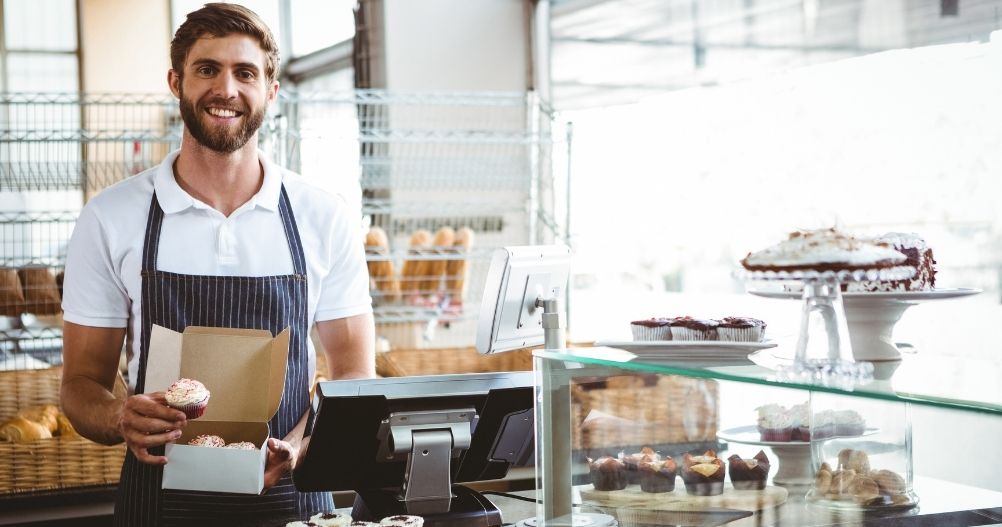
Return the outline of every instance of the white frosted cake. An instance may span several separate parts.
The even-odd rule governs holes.
[[[852,292],[887,292],[926,291],[934,289],[936,272],[934,254],[922,237],[914,233],[902,233],[892,232],[877,237],[872,240],[879,243],[885,243],[904,255],[906,259],[904,265],[913,267],[917,270],[911,278],[899,280],[875,281],[866,281],[847,284],[846,290]]]
[[[797,231],[790,234],[788,239],[764,250],[748,254],[741,262],[746,269],[753,271],[786,271],[805,270],[828,271],[884,268],[904,264],[906,257],[887,243],[856,238],[833,229],[811,231]]]

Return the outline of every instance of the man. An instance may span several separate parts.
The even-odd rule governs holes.
[[[356,216],[343,200],[308,185],[297,175],[270,164],[257,150],[258,132],[267,108],[277,97],[278,50],[271,32],[253,12],[235,4],[209,4],[187,16],[171,43],[170,89],[178,99],[185,127],[181,149],[168,155],[162,164],[108,188],[89,203],[81,213],[68,249],[64,289],[64,368],[61,399],[64,410],[82,435],[108,445],[124,441],[128,448],[116,502],[116,525],[144,526],[199,522],[214,517],[227,524],[280,511],[299,518],[333,508],[329,493],[296,493],[291,480],[309,409],[308,391],[314,366],[308,331],[315,321],[332,378],[374,377],[373,325],[363,245]],[[283,400],[270,426],[264,494],[255,496],[161,490],[163,445],[178,438],[187,423],[184,414],[166,406],[163,392],[143,394],[150,330],[155,323],[179,332],[189,325],[266,329],[275,334],[290,326],[292,331]],[[123,401],[112,396],[123,340],[126,344],[130,396]]]

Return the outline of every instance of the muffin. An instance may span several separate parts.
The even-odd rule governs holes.
[[[774,404],[769,404],[757,408],[758,414],[757,426],[760,433],[761,441],[778,442],[789,442],[792,438],[792,421],[790,417],[786,412],[784,407]]]
[[[188,445],[194,446],[211,447],[225,447],[225,441],[220,436],[208,434],[202,434],[204,435],[199,435],[188,441]]]
[[[752,459],[744,459],[737,455],[733,455],[728,458],[728,470],[731,481],[735,489],[742,490],[760,490],[764,489],[770,468],[770,461],[761,449]]]
[[[312,522],[308,521],[294,521],[286,524],[286,527],[319,527],[318,525]]]
[[[643,492],[655,493],[672,492],[675,487],[675,481],[677,468],[676,463],[669,455],[662,460],[656,460],[644,461],[640,463],[638,472],[640,476],[640,487]]]
[[[346,527],[351,523],[352,519],[350,515],[334,512],[323,512],[313,515],[310,519],[310,521],[322,527]]]
[[[386,527],[423,527],[423,518],[419,516],[407,515],[396,515],[381,519],[380,525]]]
[[[725,475],[726,471],[722,461],[716,457],[716,453],[708,449],[703,455],[693,456],[688,453],[684,453],[681,474],[688,494],[699,496],[719,495],[723,493]]]
[[[354,521],[349,524],[350,527],[380,527],[380,524],[372,522],[364,521]]]
[[[631,329],[634,341],[663,341],[672,339],[670,324],[670,319],[664,318],[652,318],[650,319],[631,322]]]
[[[743,342],[759,342],[763,340],[766,323],[758,319],[745,317],[727,317],[718,321],[717,332],[718,340],[722,341]]]
[[[691,341],[710,341],[717,340],[717,328],[718,324],[716,320],[704,319],[697,319],[687,316],[673,318],[670,321],[672,340]]]
[[[835,430],[834,434],[837,436],[861,436],[864,432],[865,422],[862,416],[858,412],[851,410],[834,411],[834,422]]]
[[[657,460],[661,457],[649,447],[643,447],[640,452],[627,455],[622,455],[621,458],[626,468],[628,483],[633,484],[639,483],[640,479],[639,468],[640,463],[644,462]]]
[[[190,419],[195,419],[204,414],[210,395],[210,393],[202,383],[196,380],[181,378],[170,385],[165,394],[165,396],[168,406],[182,411]]]
[[[250,450],[257,450],[256,446],[253,442],[241,441],[243,442],[238,442],[227,444],[226,443],[225,448],[239,449]]]
[[[810,411],[806,402],[801,404],[794,405],[787,413],[791,421],[791,441],[800,441],[805,442],[810,441]]]
[[[595,490],[604,491],[621,490],[627,487],[628,481],[627,471],[624,463],[614,457],[604,456],[589,463],[590,473]]]

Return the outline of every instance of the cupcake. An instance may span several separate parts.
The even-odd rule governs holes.
[[[323,512],[313,515],[310,519],[310,521],[321,527],[346,527],[351,523],[352,519],[350,515],[334,512]]]
[[[407,515],[397,515],[388,517],[382,519],[379,525],[386,527],[423,527],[423,518],[419,516]]]
[[[380,524],[372,522],[364,521],[354,521],[348,525],[351,527],[380,527]]]
[[[166,401],[169,406],[184,412],[188,419],[193,419],[200,417],[205,411],[210,395],[210,393],[202,383],[196,380],[181,378],[170,385],[165,394]]]
[[[835,435],[840,436],[859,436],[864,433],[865,421],[859,413],[851,409],[849,410],[834,411],[834,417]]]
[[[628,483],[633,484],[639,483],[640,479],[639,468],[641,462],[657,460],[660,456],[649,447],[643,447],[639,453],[635,453],[628,455],[621,455],[621,458],[626,468]]]
[[[188,441],[188,445],[194,446],[211,447],[225,447],[225,441],[220,436],[208,434],[202,434],[204,435],[199,435]]]
[[[716,452],[709,450],[700,456],[693,456],[688,453],[684,453],[681,474],[688,494],[702,496],[719,495],[723,493],[724,480],[726,471],[722,461],[716,457]]]
[[[813,415],[811,434],[812,439],[824,439],[833,437],[836,431],[835,416],[835,412],[831,410],[824,410]]]
[[[643,492],[656,493],[672,492],[675,487],[675,482],[677,466],[673,459],[669,456],[661,460],[642,461],[639,466],[640,482],[640,487]]]
[[[718,321],[717,332],[718,339],[722,341],[745,342],[759,342],[763,340],[764,332],[767,325],[762,321],[757,319],[744,317],[727,317]]]
[[[225,448],[239,449],[250,450],[257,450],[256,445],[251,442],[243,441],[242,442],[238,442],[226,444]]]
[[[759,414],[757,423],[761,441],[778,442],[787,442],[791,441],[792,435],[792,422],[790,417],[782,406],[774,404],[769,404],[756,408]]]
[[[794,405],[787,413],[791,421],[791,441],[800,441],[805,442],[810,441],[810,412],[807,403]]]
[[[286,527],[319,527],[318,525],[312,522],[308,521],[294,521],[286,524]]]
[[[670,324],[670,319],[664,318],[652,318],[650,319],[631,322],[631,329],[634,341],[663,341],[672,339]]]
[[[672,340],[691,341],[708,341],[717,340],[717,321],[709,320],[697,319],[687,316],[670,319]]]
[[[614,457],[604,456],[596,460],[590,461],[589,465],[590,473],[595,490],[603,491],[620,490],[626,488],[628,481],[627,471],[624,463]]]
[[[728,470],[731,481],[735,489],[742,490],[760,490],[764,489],[770,468],[770,464],[769,460],[763,451],[759,451],[752,459],[744,459],[737,455],[733,455],[728,458]]]

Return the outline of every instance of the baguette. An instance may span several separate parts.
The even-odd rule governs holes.
[[[441,277],[445,275],[448,262],[447,258],[439,260],[429,260],[425,261],[424,271],[422,275],[424,278],[421,283],[421,290],[427,294],[435,294],[439,292],[441,287]],[[451,227],[445,226],[437,231],[431,246],[436,252],[441,251],[451,251],[455,236],[455,232]]]
[[[400,292],[400,284],[396,277],[392,260],[367,260],[369,275],[375,289],[382,298],[392,302],[399,300]],[[388,238],[384,230],[377,226],[371,226],[366,236],[365,246],[366,254],[386,258],[389,254],[389,247]]]
[[[400,287],[402,291],[413,293],[419,290],[421,285],[421,274],[424,270],[424,260],[404,260],[403,267],[401,273]],[[412,234],[410,242],[409,254],[416,255],[424,255],[433,240],[430,232],[423,229],[419,229]]]
[[[466,257],[449,261],[445,271],[446,277],[447,291],[451,298],[453,303],[461,303],[466,293],[466,280],[468,272],[468,261]],[[464,227],[459,229],[456,233],[453,244],[453,251],[464,256],[468,256],[474,241],[474,231],[468,227]]]

